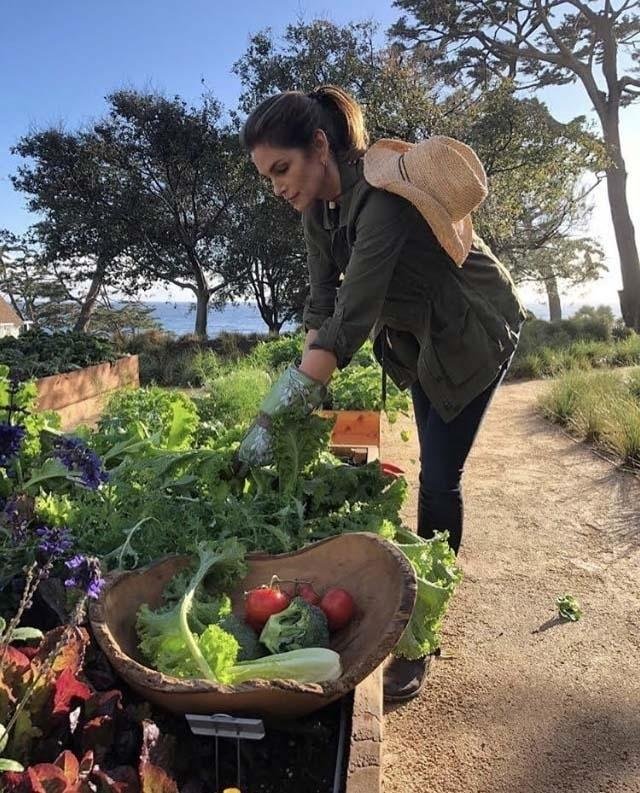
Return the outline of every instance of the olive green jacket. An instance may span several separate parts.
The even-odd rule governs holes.
[[[464,266],[459,269],[440,245],[425,220],[410,202],[399,196],[370,186],[362,176],[362,160],[353,164],[339,163],[342,191],[337,208],[331,210],[327,202],[317,201],[302,215],[308,258],[310,288],[303,319],[305,330],[318,329],[318,335],[311,348],[330,350],[336,355],[339,368],[343,368],[371,333],[377,358],[396,384],[404,390],[418,380],[440,417],[449,422],[495,379],[501,366],[514,353],[520,327],[526,315],[509,274],[477,236]]]

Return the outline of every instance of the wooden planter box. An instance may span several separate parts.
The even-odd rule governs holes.
[[[355,462],[362,463],[378,459],[380,447],[380,413],[376,411],[321,411],[320,415],[327,417],[335,417],[336,421],[331,435],[331,451],[339,457],[348,457],[353,458]]]
[[[120,359],[114,363],[104,363],[69,372],[44,377],[37,381],[38,395],[37,410],[54,410],[60,414],[62,430],[69,430],[81,423],[91,423],[97,420],[109,395],[114,391],[124,387],[139,387],[139,364],[137,355]]]

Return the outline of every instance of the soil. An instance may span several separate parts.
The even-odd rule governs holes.
[[[218,771],[219,787],[215,783],[215,739],[192,736],[183,719],[169,718],[167,722],[177,739],[177,745],[183,748],[182,762],[174,765],[176,778],[180,780],[179,788],[185,793],[204,793],[236,786],[252,793],[282,793],[289,790],[307,793],[330,793],[333,787],[342,704],[338,702],[318,712],[294,721],[278,722],[264,720],[265,738],[255,741],[247,740],[240,743],[240,771],[238,775],[238,757],[236,741],[232,739],[219,739]],[[344,705],[347,720],[351,711],[351,697],[346,697]]]
[[[621,471],[544,420],[536,411],[536,398],[548,384],[536,381],[501,386],[469,458],[465,475],[465,530],[459,560],[465,575],[446,619],[441,657],[433,660],[426,688],[416,700],[386,710],[384,790],[417,793],[559,793],[640,792],[640,478]],[[400,430],[413,428],[412,420],[402,418],[397,425],[384,428],[382,458],[403,465],[412,488],[405,514],[408,525],[415,525],[419,449],[414,428],[409,444],[400,440]],[[567,592],[577,597],[583,608],[583,618],[575,623],[558,619],[555,598]]]

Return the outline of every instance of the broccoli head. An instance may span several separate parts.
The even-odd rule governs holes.
[[[218,623],[220,627],[235,637],[239,645],[239,650],[237,659],[239,662],[243,661],[254,660],[267,654],[263,645],[259,641],[257,633],[242,619],[232,613],[223,617]]]
[[[261,633],[260,640],[272,654],[307,648],[329,648],[329,631],[326,617],[321,609],[310,604],[301,597],[295,597],[287,608],[280,612],[270,616]]]

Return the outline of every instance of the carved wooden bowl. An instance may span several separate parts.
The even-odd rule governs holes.
[[[137,648],[135,621],[138,607],[145,602],[153,608],[159,604],[164,585],[190,561],[187,556],[172,556],[156,562],[143,569],[116,574],[108,578],[100,597],[91,607],[89,616],[96,639],[116,671],[129,685],[149,701],[177,713],[244,713],[248,715],[286,717],[300,716],[321,708],[350,691],[381,664],[399,640],[411,615],[416,595],[416,582],[413,570],[401,551],[388,541],[370,533],[347,533],[311,544],[296,552],[278,555],[252,554],[248,556],[248,574],[230,594],[235,613],[243,614],[243,592],[266,582],[275,574],[282,578],[310,580],[320,592],[331,586],[343,587],[351,593],[357,606],[356,615],[348,626],[332,635],[331,648],[340,654],[343,673],[336,681],[319,684],[305,684],[284,680],[270,681],[256,680],[233,686],[217,684],[201,679],[186,680],[168,676],[144,666]]]

